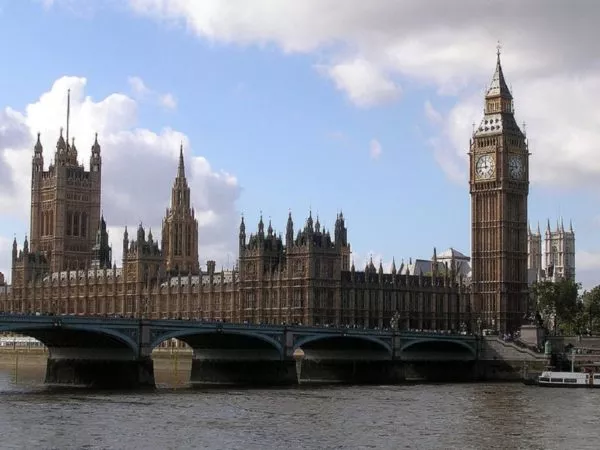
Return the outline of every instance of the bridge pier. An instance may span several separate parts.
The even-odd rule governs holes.
[[[275,386],[296,385],[298,381],[296,370],[296,363],[292,360],[237,360],[197,359],[192,359],[191,380],[191,384],[228,384],[257,386],[262,385]]]
[[[137,356],[130,349],[106,348],[50,347],[47,363],[45,382],[48,384],[70,386],[81,386],[106,389],[124,389],[147,388],[155,386],[153,362],[150,356]]]
[[[405,379],[404,367],[401,362],[388,360],[317,360],[305,359],[299,363],[300,365],[299,383],[333,383],[356,384],[373,384],[377,385],[388,384],[397,384],[403,382]]]
[[[153,364],[152,358],[146,358],[133,360],[61,359],[48,358],[46,372],[45,383],[53,385],[78,386],[107,389],[126,389],[151,388],[155,387]]]
[[[464,382],[475,381],[479,379],[478,365],[476,361],[425,361],[411,362],[405,361],[405,371],[407,380],[415,380],[437,382]]]

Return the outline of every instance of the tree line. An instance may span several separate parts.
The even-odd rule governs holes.
[[[553,334],[573,335],[594,334],[600,334],[600,285],[590,290],[581,292],[581,284],[574,281],[564,279],[557,281],[543,281],[534,283],[530,289],[530,304],[529,311],[534,313],[537,322]]]

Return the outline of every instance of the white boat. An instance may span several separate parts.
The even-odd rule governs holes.
[[[577,387],[600,388],[600,373],[578,372],[566,372],[544,371],[537,377],[537,385],[543,387],[569,387],[573,388]]]

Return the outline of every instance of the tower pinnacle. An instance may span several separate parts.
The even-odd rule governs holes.
[[[500,52],[500,44],[498,44],[497,49],[497,57],[496,68],[489,87],[485,97],[488,99],[494,97],[500,97],[512,100],[512,96],[509,88],[506,82],[503,72],[501,63]]]
[[[67,107],[66,126],[66,142],[68,146],[69,139],[70,111],[70,89],[68,89],[67,96]]]
[[[183,154],[183,141],[180,146],[180,152],[179,159],[178,172],[177,177],[180,178],[185,178],[185,170]]]

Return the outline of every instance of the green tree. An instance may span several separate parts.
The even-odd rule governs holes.
[[[585,317],[585,326],[591,333],[598,333],[600,330],[600,286],[596,286],[589,291],[585,291],[582,296],[582,303],[583,313]]]
[[[549,328],[552,323],[555,334],[560,328],[566,333],[580,332],[583,325],[583,308],[579,298],[578,292],[580,288],[580,284],[572,280],[560,280],[555,282],[549,281],[544,281],[536,283],[531,288],[532,294],[535,300],[536,308],[541,316],[545,326]]]

